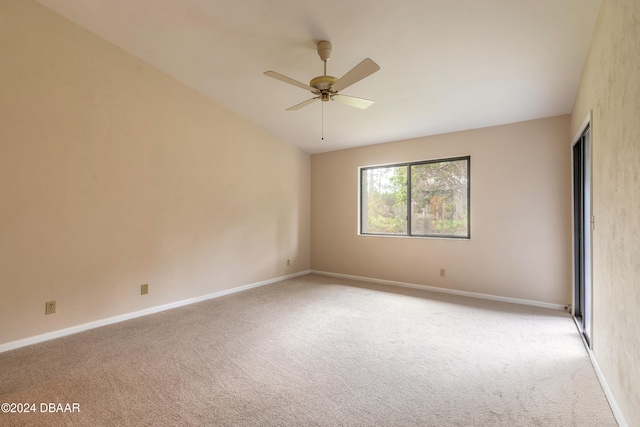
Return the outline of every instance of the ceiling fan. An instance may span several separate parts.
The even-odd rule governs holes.
[[[365,109],[372,105],[374,101],[367,99],[344,95],[337,93],[342,90],[378,71],[380,68],[375,62],[368,58],[361,62],[339,79],[326,74],[327,62],[330,58],[332,50],[332,44],[324,40],[317,43],[317,50],[320,57],[324,64],[324,75],[313,78],[308,85],[273,71],[268,71],[264,72],[265,75],[309,91],[316,96],[303,102],[290,107],[285,111],[290,111],[297,110],[318,100],[325,102],[330,100],[334,100],[350,106]]]

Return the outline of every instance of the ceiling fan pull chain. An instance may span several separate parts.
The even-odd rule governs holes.
[[[321,112],[322,110],[321,119],[321,140],[324,140],[324,126],[323,128],[324,122],[324,103],[322,103],[321,106],[322,107]],[[325,63],[326,65],[326,62]]]

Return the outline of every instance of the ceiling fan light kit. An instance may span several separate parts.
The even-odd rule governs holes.
[[[333,76],[327,75],[326,70],[327,61],[330,59],[332,51],[332,45],[329,41],[323,40],[317,43],[317,51],[320,58],[324,63],[324,74],[313,78],[308,85],[273,71],[264,72],[265,75],[309,91],[315,96],[312,98],[288,108],[287,111],[292,111],[297,110],[318,100],[325,102],[334,100],[350,106],[365,109],[372,105],[374,101],[367,99],[338,94],[338,92],[348,87],[370,75],[378,71],[380,68],[375,62],[368,58],[364,60],[339,79]]]

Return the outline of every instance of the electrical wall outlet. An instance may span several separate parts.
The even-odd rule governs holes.
[[[49,301],[45,303],[45,315],[52,314],[54,314],[56,311],[56,301]]]
[[[149,294],[148,293],[148,284],[142,284],[141,287],[141,295]]]
[[[285,265],[290,266],[291,266],[291,260],[289,259],[287,259],[287,264]]]
[[[440,277],[444,277],[442,278],[446,277],[446,270],[442,268],[440,270]]]

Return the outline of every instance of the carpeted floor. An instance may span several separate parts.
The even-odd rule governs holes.
[[[563,312],[313,275],[309,275],[0,354],[0,403],[36,403],[36,413],[0,413],[0,425],[160,426],[164,425],[255,426],[611,426],[617,425],[571,317]],[[81,412],[41,412],[41,403],[70,404],[77,403]]]

